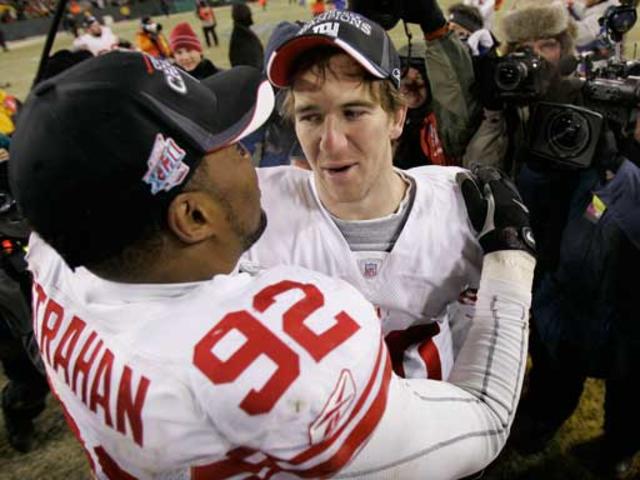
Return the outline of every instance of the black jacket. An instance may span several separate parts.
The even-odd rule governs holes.
[[[229,50],[229,59],[232,66],[243,65],[248,65],[253,66],[261,70],[263,69],[263,58],[264,54],[263,47],[258,37],[249,27],[236,22],[234,24],[231,36]]]
[[[189,74],[197,79],[201,80],[220,72],[222,70],[215,66],[209,59],[203,59],[192,71],[188,72]]]

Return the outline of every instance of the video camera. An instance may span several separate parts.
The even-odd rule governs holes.
[[[578,70],[587,78],[607,78],[611,79],[626,78],[630,76],[640,76],[640,61],[636,60],[624,60],[613,57],[602,59],[594,59],[593,52],[581,53],[578,62],[579,66]]]
[[[555,167],[573,169],[588,168],[594,160],[594,155],[605,124],[614,127],[624,138],[632,134],[640,101],[640,77],[629,77],[625,79],[611,79],[605,78],[583,79],[582,91],[585,102],[584,107],[546,102],[536,102],[530,122],[530,130],[528,148],[533,157],[547,162]]]
[[[582,89],[585,99],[585,106],[602,114],[605,118],[619,127],[622,135],[627,136],[631,134],[635,124],[637,108],[640,103],[640,77],[631,77],[615,79],[607,78],[597,78],[586,80]]]

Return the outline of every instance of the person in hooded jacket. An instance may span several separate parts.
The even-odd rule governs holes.
[[[230,40],[229,51],[229,58],[231,66],[246,65],[252,66],[262,70],[263,64],[264,49],[260,40],[256,34],[250,28],[253,23],[251,8],[245,4],[233,4],[232,11],[233,27]]]

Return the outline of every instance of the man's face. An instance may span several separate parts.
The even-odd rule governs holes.
[[[202,54],[198,51],[193,49],[179,48],[174,51],[174,56],[176,63],[189,73],[194,70],[200,62],[202,58]]]
[[[466,42],[469,37],[471,36],[472,32],[464,27],[452,21],[449,22],[450,27],[462,42]]]
[[[256,172],[253,166],[250,154],[240,143],[236,143],[217,152],[207,155],[199,168],[205,168],[208,183],[212,187],[210,191],[212,200],[219,205],[223,211],[225,216],[226,231],[219,233],[237,245],[241,252],[245,251],[258,240],[266,227],[266,217],[261,207],[260,200],[260,192]]]
[[[547,38],[543,39],[531,40],[523,43],[519,46],[531,48],[534,53],[542,57],[552,65],[557,66],[561,57],[562,48],[560,42],[554,38]]]
[[[92,35],[97,37],[101,35],[102,31],[100,23],[96,21],[94,21],[88,26],[87,31]]]
[[[293,86],[295,129],[305,155],[313,171],[320,198],[330,211],[353,209],[362,212],[364,206],[382,202],[392,177],[395,173],[392,166],[392,150],[391,141],[401,134],[406,108],[392,115],[384,111],[377,99],[373,97],[368,86],[361,79],[361,67],[347,55],[339,54],[331,58],[324,78],[314,69],[302,73],[295,80]]]

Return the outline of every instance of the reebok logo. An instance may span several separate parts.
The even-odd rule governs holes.
[[[348,420],[350,412],[355,400],[356,394],[355,383],[349,370],[344,369],[341,373],[337,383],[323,410],[309,427],[309,436],[311,445],[319,443],[332,436]]]

